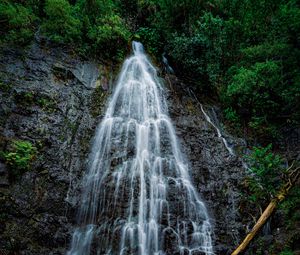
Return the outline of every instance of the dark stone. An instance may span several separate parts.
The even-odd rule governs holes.
[[[0,218],[1,229],[0,234],[0,249],[6,250],[12,254],[40,255],[59,254],[65,254],[69,245],[76,217],[78,197],[80,190],[80,180],[85,169],[91,140],[96,126],[99,120],[96,116],[103,115],[103,106],[110,91],[103,91],[102,96],[103,104],[91,113],[91,105],[96,86],[101,86],[100,80],[107,74],[100,73],[98,64],[90,61],[83,61],[65,52],[60,48],[44,48],[38,43],[34,43],[28,50],[4,50],[0,59],[0,67],[1,81],[11,85],[4,91],[0,90],[1,101],[0,106],[0,150],[4,150],[8,140],[27,140],[33,143],[38,149],[38,154],[29,171],[25,173],[18,179],[8,182],[8,170],[3,162],[0,162],[0,192],[4,192],[5,196],[1,197],[1,209],[6,209],[0,217],[5,217],[5,222]]]
[[[241,184],[248,173],[239,157],[231,155],[226,148],[221,138],[218,137],[217,132],[213,126],[207,122],[196,99],[192,97],[188,87],[182,83],[174,76],[169,75],[169,79],[172,85],[172,90],[168,90],[168,99],[170,116],[175,125],[177,134],[179,138],[184,152],[190,164],[190,173],[194,184],[197,188],[201,197],[205,201],[211,216],[214,227],[214,235],[215,253],[222,255],[229,254],[245,235],[245,227],[242,221],[251,222],[250,216],[241,215],[239,208],[240,203],[244,199],[241,193],[242,186]],[[223,130],[222,136],[225,137],[228,143],[235,147],[243,146],[245,143],[242,139],[238,139],[228,134]],[[216,112],[218,111],[218,107],[206,106],[205,109],[207,113],[213,121],[215,125],[219,125]]]
[[[0,188],[7,187],[9,186],[9,179],[8,181],[9,175],[8,170],[5,164],[1,162],[0,163]]]

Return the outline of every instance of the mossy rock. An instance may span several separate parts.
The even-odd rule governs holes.
[[[90,112],[93,117],[96,117],[100,115],[103,110],[103,108],[106,102],[107,92],[104,90],[103,90],[101,86],[97,86],[92,95],[91,102],[91,107]]]

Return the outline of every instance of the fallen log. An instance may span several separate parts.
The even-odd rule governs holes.
[[[271,201],[258,220],[252,229],[247,235],[241,244],[233,251],[231,255],[237,255],[244,251],[247,247],[251,241],[256,235],[257,233],[266,222],[277,206],[287,195],[289,191],[296,182],[298,179],[300,175],[300,167],[298,167],[292,170],[294,163],[285,171],[290,172],[289,177],[287,182],[278,193],[275,198],[271,200]]]

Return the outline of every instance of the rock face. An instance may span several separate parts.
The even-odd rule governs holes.
[[[215,127],[206,120],[198,101],[191,94],[188,87],[173,76],[167,76],[167,80],[166,84],[169,88],[168,95],[169,109],[170,115],[176,127],[177,135],[181,140],[182,148],[190,163],[190,168],[192,179],[209,210],[211,215],[214,228],[214,236],[215,250],[216,254],[231,254],[230,252],[240,241],[244,237],[247,224],[251,224],[251,221],[240,214],[239,207],[243,199],[241,191],[244,189],[242,183],[249,172],[243,165],[242,160],[238,157],[230,154],[221,137],[218,137]],[[236,147],[243,146],[244,141],[227,135],[226,140]],[[209,106],[203,108],[213,121],[214,116],[212,111],[209,111],[215,107]]]
[[[69,241],[76,212],[75,207],[77,200],[81,176],[84,170],[90,143],[96,125],[98,121],[97,116],[101,116],[102,110],[109,94],[109,82],[111,74],[107,67],[88,61],[82,61],[57,48],[43,48],[40,43],[35,43],[27,50],[22,51],[14,50],[7,50],[2,53],[0,63],[1,85],[0,94],[1,98],[0,109],[0,151],[7,151],[12,141],[19,140],[30,141],[37,149],[37,155],[30,170],[17,177],[11,178],[11,174],[3,162],[0,162],[0,205],[1,209],[0,224],[0,253],[8,254],[64,254]]]
[[[0,194],[1,204],[0,253],[37,255],[64,254],[68,248],[75,223],[80,187],[80,182],[88,156],[90,144],[95,128],[101,117],[110,91],[113,74],[112,68],[87,61],[81,60],[57,48],[43,48],[40,43],[35,43],[26,51],[8,50],[4,51],[0,61],[1,86],[0,121],[0,151],[7,151],[13,140],[28,140],[38,148],[37,156],[30,170],[24,173],[20,177],[12,179],[10,171],[3,159],[0,163]],[[242,198],[242,184],[247,172],[239,158],[230,154],[213,126],[206,121],[197,101],[191,97],[186,87],[173,76],[168,76],[166,84],[170,115],[176,127],[177,134],[181,141],[182,148],[189,161],[193,181],[211,213],[214,226],[214,241],[216,254],[226,255],[242,238],[250,220],[239,215],[239,208]],[[232,144],[239,145],[243,141],[228,137]]]

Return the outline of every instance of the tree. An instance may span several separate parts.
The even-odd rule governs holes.
[[[64,0],[47,0],[45,7],[45,13],[47,17],[43,22],[41,26],[42,32],[55,42],[61,43],[66,42],[70,43],[80,40],[81,34],[81,22],[75,15],[73,7],[69,3],[68,1]]]
[[[17,44],[25,44],[29,42],[33,36],[34,22],[36,20],[36,16],[32,12],[30,8],[25,7],[20,4],[14,3],[10,3],[5,1],[0,3],[0,24],[1,28],[0,33],[1,37],[0,42],[12,43]]]

